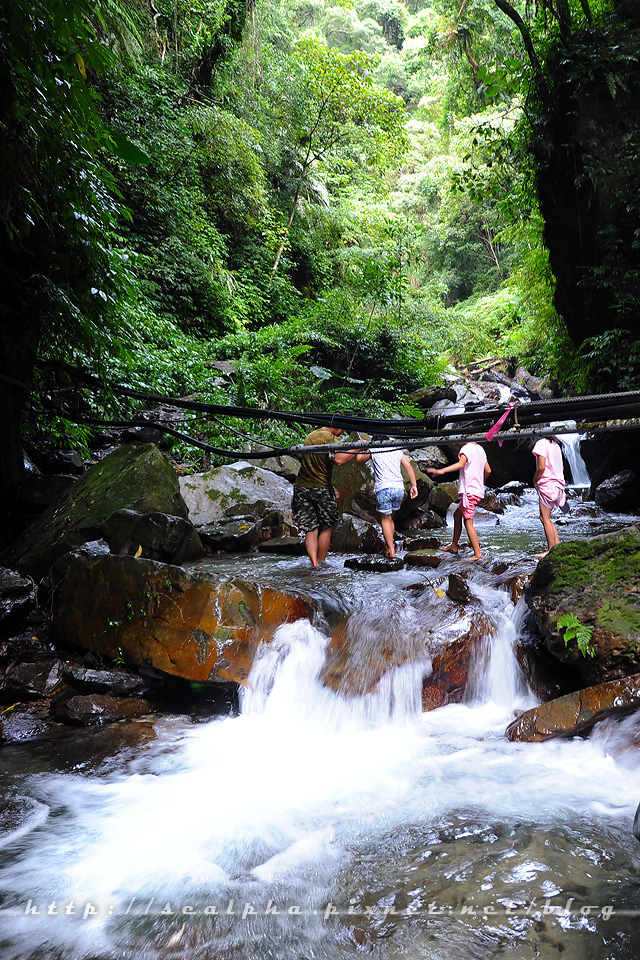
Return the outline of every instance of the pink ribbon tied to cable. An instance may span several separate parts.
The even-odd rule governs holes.
[[[506,420],[515,405],[515,401],[509,403],[507,410],[505,412],[488,431],[485,435],[485,439],[490,442],[494,439]],[[498,443],[501,448],[504,441],[499,438]]]

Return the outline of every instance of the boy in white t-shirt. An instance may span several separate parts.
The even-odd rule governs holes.
[[[554,438],[539,438],[531,451],[536,458],[536,468],[533,483],[538,493],[540,517],[547,541],[547,551],[535,555],[541,559],[555,546],[559,543],[559,537],[557,529],[551,518],[551,514],[554,507],[563,507],[566,501],[564,472],[561,448]]]
[[[484,497],[484,481],[491,472],[484,449],[477,443],[472,441],[463,445],[459,452],[459,458],[456,463],[443,468],[427,468],[427,472],[432,476],[439,476],[460,470],[458,489],[460,496],[460,502],[454,514],[454,530],[451,544],[441,548],[444,552],[458,553],[463,521],[469,540],[474,552],[473,559],[477,561],[482,555],[473,522],[476,507]]]
[[[418,493],[415,472],[408,458],[400,449],[377,448],[369,452],[357,453],[357,463],[363,463],[372,458],[375,477],[374,491],[385,544],[385,555],[391,559],[395,558],[394,534],[395,532],[394,515],[401,505],[404,497],[404,482],[402,474],[402,467],[406,472],[410,482],[410,498],[416,498]]]

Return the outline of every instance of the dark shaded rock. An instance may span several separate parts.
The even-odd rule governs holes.
[[[192,538],[194,530],[193,525],[181,516],[173,516],[157,511],[143,512],[127,508],[117,510],[101,525],[101,533],[109,545],[111,553],[119,555],[139,556],[164,562],[180,564],[183,560]]]
[[[302,556],[306,555],[305,540],[299,537],[292,536],[288,537],[273,538],[260,543],[257,549],[261,552],[293,556]]]
[[[399,521],[396,514],[396,528],[402,531],[403,535],[417,531],[439,529],[446,526],[446,518],[430,510],[422,509],[411,515],[403,521],[402,516]]]
[[[443,552],[436,552],[425,550],[418,550],[405,555],[405,562],[407,566],[421,566],[433,568],[438,568],[448,555]]]
[[[99,539],[101,526],[117,509],[126,508],[147,512],[156,510],[172,515],[186,517],[187,511],[178,489],[178,479],[173,467],[154,445],[134,446],[129,445],[118,449],[93,466],[68,492],[56,507],[46,511],[5,554],[4,562],[22,573],[27,573],[36,579],[45,576],[55,561],[66,553],[89,541]]]
[[[262,640],[270,640],[279,625],[303,618],[314,620],[316,604],[307,597],[290,595],[243,581],[210,582],[204,572],[129,557],[105,556],[74,561],[56,594],[52,630],[55,637],[66,644],[92,651],[112,661],[119,657],[131,666],[151,666],[170,675],[201,683],[246,682],[256,650]]]
[[[640,840],[640,803],[635,814],[632,831],[636,839]]]
[[[331,541],[331,549],[340,552],[376,554],[384,550],[384,541],[379,527],[361,519],[343,514],[335,526]]]
[[[249,550],[257,546],[261,542],[262,520],[255,520],[249,517],[223,520],[198,528],[198,533],[205,547],[211,551],[240,552]]]
[[[36,703],[19,703],[0,711],[0,744],[27,741],[55,736],[49,714],[49,700]]]
[[[640,673],[632,676],[580,690],[543,704],[522,714],[507,727],[506,734],[508,739],[513,741],[538,742],[561,736],[572,736],[590,729],[598,722],[606,717],[625,714],[638,709],[640,705]]]
[[[466,578],[459,574],[453,573],[449,575],[448,584],[446,591],[447,596],[451,599],[460,603],[467,603],[471,597],[471,592]]]
[[[61,473],[72,474],[79,477],[82,473],[84,468],[84,461],[78,450],[59,450],[46,453],[39,453],[37,459],[37,465],[44,473],[59,474]]]
[[[87,542],[63,555],[54,562],[53,567],[54,571],[61,576],[65,575],[68,568],[73,561],[80,557],[92,557],[104,555],[108,555],[110,551],[109,545],[106,540],[99,539]]]
[[[457,399],[457,394],[455,388],[451,386],[446,386],[437,385],[418,389],[408,396],[409,402],[421,409],[426,410],[430,409],[436,402],[443,400],[447,400],[454,403]]]
[[[148,701],[140,698],[120,698],[96,694],[91,695],[76,695],[69,698],[60,700],[53,705],[53,713],[60,720],[86,726],[116,722],[120,720],[140,717],[150,712],[152,708]]]
[[[19,663],[11,668],[0,685],[0,701],[4,703],[11,703],[41,699],[52,696],[63,687],[63,662],[57,658],[42,661]]]
[[[30,513],[39,513],[59,501],[77,481],[77,476],[42,474],[31,474],[26,477],[20,488],[20,502],[22,507]]]
[[[440,485],[434,485],[429,495],[428,504],[429,509],[442,516],[446,517],[449,507],[454,501],[449,492]]]
[[[117,697],[124,697],[149,693],[150,682],[139,675],[120,670],[99,670],[87,667],[74,663],[66,663],[63,667],[62,674],[65,680],[73,686],[83,691],[100,693],[107,692]]]
[[[437,537],[424,537],[416,536],[416,537],[405,539],[403,543],[404,548],[408,551],[411,552],[419,550],[430,550],[439,549],[441,542]],[[407,536],[406,532],[403,536]]]
[[[28,615],[36,607],[36,587],[32,580],[21,576],[17,573],[4,567],[0,567],[0,628],[4,632],[10,630],[16,625],[23,622]]]
[[[367,570],[374,572],[393,572],[402,569],[404,563],[402,559],[397,557],[393,559],[385,557],[357,557],[345,559],[344,566],[351,569]]]
[[[640,528],[633,526],[624,530],[577,542],[561,543],[539,562],[524,595],[549,652],[560,662],[575,668],[583,683],[589,685],[638,673],[640,667]],[[565,614],[574,614],[582,624],[593,628],[591,643],[595,656],[585,656],[580,653],[574,640],[565,645],[561,631],[557,626],[558,619]]]
[[[47,644],[37,637],[31,629],[0,643],[0,664],[6,665],[18,661],[35,662],[52,656],[52,651]]]
[[[635,511],[638,507],[638,499],[640,491],[640,483],[637,475],[631,468],[623,471],[599,484],[595,490],[594,497],[595,503],[603,509],[613,512],[624,512],[628,510]]]
[[[504,484],[504,485],[499,488],[498,493],[503,494],[510,494],[519,497],[524,493],[525,485],[524,483],[515,480]]]

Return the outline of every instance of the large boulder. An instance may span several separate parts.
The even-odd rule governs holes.
[[[636,473],[630,469],[626,469],[599,484],[596,488],[594,495],[595,503],[603,509],[614,512],[635,511],[638,505],[638,496],[640,492],[640,482]]]
[[[239,581],[211,582],[203,572],[132,557],[109,555],[75,560],[56,594],[52,630],[54,638],[62,643],[94,652],[108,662],[126,662],[131,666],[150,666],[171,675],[202,683],[246,682],[257,647],[262,640],[269,640],[280,624],[315,616],[315,605],[310,599]]]
[[[561,736],[570,736],[585,732],[601,720],[611,716],[618,716],[637,710],[640,706],[640,674],[597,685],[551,700],[523,713],[507,727],[506,736],[511,741],[538,742]]]
[[[22,573],[38,579],[44,577],[57,559],[87,542],[100,539],[102,524],[117,511],[125,508],[143,513],[157,511],[186,519],[187,510],[180,493],[177,475],[171,463],[153,444],[140,445],[126,445],[116,450],[94,465],[65,494],[57,504],[46,511],[19,539],[4,555],[3,562]]]
[[[590,685],[631,675],[640,670],[640,527],[634,525],[624,530],[582,541],[561,543],[540,561],[525,593],[526,599],[549,652],[559,661],[577,673],[581,685]],[[594,628],[591,643],[595,655],[584,655],[578,650],[575,640],[564,643],[564,633],[557,625],[558,618],[573,613],[582,625]]]
[[[276,509],[282,512],[286,523],[291,523],[291,503],[293,487],[289,481],[268,470],[253,465],[246,461],[239,461],[230,465],[215,468],[205,473],[188,475],[180,478],[180,489],[188,510],[189,518],[194,525],[201,526],[218,523],[231,508],[263,501],[269,510]]]

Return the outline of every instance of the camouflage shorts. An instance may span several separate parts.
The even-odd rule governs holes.
[[[310,532],[316,529],[323,530],[334,526],[338,518],[338,509],[337,502],[333,488],[316,488],[294,487],[292,506],[293,522],[298,529],[305,533]]]

